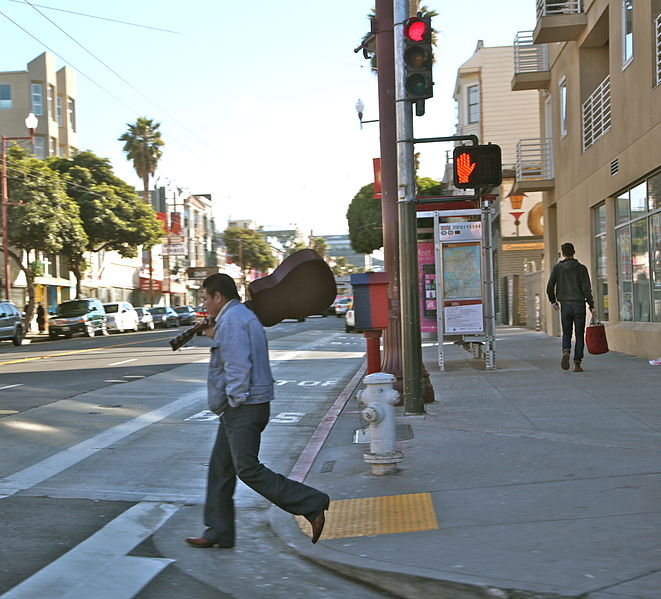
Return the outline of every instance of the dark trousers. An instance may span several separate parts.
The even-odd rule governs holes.
[[[571,347],[572,333],[574,333],[575,340],[574,353],[574,360],[579,361],[583,359],[584,351],[584,334],[586,319],[586,311],[584,302],[561,302],[562,343],[562,347],[563,351],[570,351]]]
[[[237,477],[255,491],[282,509],[292,514],[308,516],[327,508],[330,498],[325,493],[292,480],[270,470],[260,463],[258,457],[261,434],[269,420],[270,403],[256,404],[242,404],[236,408],[228,408],[222,415],[209,466],[204,521],[207,528],[204,534],[206,539],[225,545],[234,545],[235,539],[234,510],[233,496]]]

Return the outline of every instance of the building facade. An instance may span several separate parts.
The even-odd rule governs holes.
[[[541,130],[537,138],[522,140],[518,143],[516,189],[521,192],[540,191],[544,193],[544,269],[547,274],[558,258],[559,246],[566,241],[574,242],[578,259],[590,268],[599,317],[606,322],[610,348],[653,359],[661,356],[661,0],[591,0],[575,1],[539,0],[535,30],[518,34],[514,52],[529,57],[515,68],[512,89],[538,89]],[[559,334],[558,319],[545,301],[548,333]]]
[[[493,222],[496,316],[498,322],[514,325],[527,325],[535,329],[538,325],[539,310],[530,310],[527,301],[528,290],[526,285],[528,276],[541,271],[543,250],[542,193],[513,193],[517,143],[520,139],[537,136],[539,129],[538,93],[534,91],[514,92],[511,88],[511,80],[514,73],[512,61],[513,47],[486,47],[480,40],[473,55],[458,70],[453,98],[457,104],[457,135],[476,135],[482,144],[491,143],[501,146],[503,166],[503,184],[491,192],[497,195]],[[445,176],[445,181],[453,190],[451,169]]]

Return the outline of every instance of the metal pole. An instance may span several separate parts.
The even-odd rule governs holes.
[[[2,171],[1,175],[2,181],[2,224],[3,246],[3,257],[4,261],[3,268],[3,278],[6,300],[10,302],[10,279],[9,256],[8,231],[7,222],[7,208],[8,198],[7,185],[6,152],[6,136],[2,134],[2,149],[1,147]]]
[[[389,299],[389,325],[383,336],[383,354],[381,370],[394,375],[397,379],[396,387],[400,388],[399,384],[402,379],[401,312],[400,303],[398,210],[397,205],[397,167],[395,93],[394,48],[393,29],[393,5],[391,0],[376,0],[376,53],[378,69],[379,123],[382,190],[381,204],[382,212],[384,269],[390,276],[391,283],[388,287]]]
[[[493,235],[491,219],[492,207],[488,200],[482,200],[482,213],[483,233],[485,260],[485,282],[486,292],[485,303],[487,308],[486,321],[486,336],[487,342],[485,356],[485,367],[490,370],[496,368],[495,355],[495,295],[494,290],[495,286],[494,275],[493,248]]]
[[[408,18],[409,0],[394,0],[395,77],[398,156],[398,197],[400,256],[400,285],[402,316],[402,349],[404,400],[405,412],[411,414],[424,414],[421,338],[419,314],[419,298],[417,244],[416,200],[412,108],[411,102],[407,101],[404,86],[405,71],[403,62],[404,50],[403,24]]]

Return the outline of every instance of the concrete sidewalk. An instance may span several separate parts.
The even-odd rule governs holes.
[[[390,497],[390,521],[412,510],[404,506],[407,496],[431,500],[433,524],[405,521],[403,530],[418,528],[417,532],[384,533],[388,529],[377,520],[385,508],[330,510],[323,539],[313,547],[291,516],[273,507],[270,520],[280,538],[301,556],[402,597],[588,597],[592,599],[660,599],[661,589],[661,367],[649,366],[649,361],[613,352],[600,356],[585,355],[583,374],[560,370],[560,339],[522,329],[498,328],[497,371],[482,371],[480,362],[458,346],[447,346],[445,374],[438,371],[435,346],[423,348],[438,403],[427,406],[427,417],[398,417],[399,424],[410,425],[411,438],[397,442],[404,455],[399,474],[374,478],[361,457],[366,446],[353,443],[354,430],[362,427],[355,398],[350,399],[318,454],[305,482],[328,491],[337,506],[355,507],[354,499]],[[365,530],[364,520],[374,520],[370,536],[355,536]],[[400,427],[400,436],[406,437],[407,427]]]

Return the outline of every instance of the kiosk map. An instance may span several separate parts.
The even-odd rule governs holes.
[[[443,267],[444,295],[445,299],[481,298],[482,294],[482,287],[480,261],[480,246],[478,242],[474,244],[443,244]]]

